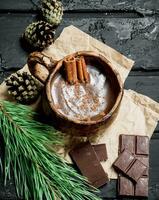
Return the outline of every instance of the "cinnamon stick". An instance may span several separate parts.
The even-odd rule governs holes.
[[[75,58],[73,58],[75,57],[71,58],[72,62],[72,68],[73,78],[73,82],[74,84],[78,82],[77,75],[77,67]]]
[[[76,61],[74,57],[70,57],[64,60],[64,65],[66,70],[67,80],[70,84],[74,84],[77,83],[77,72],[76,65]]]
[[[85,60],[83,56],[81,56],[81,60],[82,64],[83,74],[85,82],[88,83],[90,80],[89,73],[88,73],[86,64]]]
[[[82,62],[80,57],[78,57],[76,58],[77,68],[77,75],[78,79],[80,82],[84,82],[84,76],[83,71]]]

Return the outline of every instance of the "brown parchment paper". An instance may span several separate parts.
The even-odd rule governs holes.
[[[108,160],[102,163],[103,168],[108,174],[110,178],[117,178],[117,173],[112,169],[112,164],[118,155],[118,139],[120,134],[130,134],[147,135],[150,139],[152,135],[159,119],[159,104],[148,97],[137,93],[131,90],[124,90],[124,94],[119,108],[117,112],[109,122],[105,131],[102,135],[98,136],[95,138],[90,138],[91,142],[95,144],[105,143],[107,147],[108,155]],[[70,26],[65,28],[58,39],[48,48],[44,52],[51,57],[56,60],[62,59],[66,55],[73,53],[77,51],[94,51],[99,53],[106,57],[113,65],[114,69],[120,74],[123,84],[127,77],[134,63],[134,62],[110,47],[104,44],[85,33],[73,26]],[[3,99],[13,101],[13,99],[9,96],[7,92],[7,88],[4,82],[0,86],[0,99]],[[61,156],[65,158],[71,164],[71,160],[67,152],[62,149],[60,151]],[[33,105],[30,105],[34,108],[38,107],[40,99]],[[28,71],[27,64],[19,71]]]

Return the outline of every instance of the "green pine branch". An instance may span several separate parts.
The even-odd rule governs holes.
[[[43,124],[34,119],[37,119],[38,114],[32,111],[29,107],[21,105],[14,104],[10,102],[4,101],[0,101],[0,130],[3,136],[5,144],[5,158],[4,162],[3,171],[6,183],[7,179],[10,179],[12,167],[14,176],[17,193],[19,197],[22,197],[26,200],[44,200],[42,199],[51,200],[57,199],[68,200],[100,200],[101,198],[97,196],[98,191],[89,184],[84,177],[78,174],[72,167],[68,166],[64,160],[60,158],[60,157],[55,151],[47,147],[63,144],[63,138],[60,133],[53,128],[45,124]]]

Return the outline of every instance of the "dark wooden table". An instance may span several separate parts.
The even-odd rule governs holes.
[[[134,67],[126,81],[125,88],[129,89],[129,88],[146,95],[159,102],[159,0],[81,0],[63,0],[65,11],[63,22],[57,31],[57,37],[64,27],[72,24],[96,38],[114,48],[135,61]],[[26,62],[28,53],[22,48],[19,39],[27,25],[37,18],[37,10],[38,0],[0,0],[0,80],[1,82],[10,74],[16,70],[21,68]],[[159,127],[158,125],[151,140],[150,151],[150,172],[149,195],[149,200],[159,200]],[[13,181],[8,182],[7,187],[4,188],[1,179],[0,188],[0,200],[8,199],[13,200],[17,199],[14,186]],[[108,186],[101,189],[103,199],[118,199],[116,196],[116,181],[112,180]]]

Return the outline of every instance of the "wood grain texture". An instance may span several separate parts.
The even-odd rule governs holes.
[[[141,18],[125,18],[105,17],[104,14],[94,15],[95,14],[88,15],[78,14],[66,14],[62,23],[59,27],[57,31],[57,37],[64,27],[72,24],[77,27],[94,37],[114,48],[130,58],[134,59],[135,63],[134,70],[147,70],[147,71],[159,69],[159,58],[158,54],[159,50],[159,19],[151,17]],[[0,64],[0,70],[5,69],[9,70],[12,68],[20,68],[26,62],[27,54],[21,47],[19,40],[21,36],[27,25],[31,22],[36,19],[36,15],[28,14],[0,14],[0,36],[0,56],[4,62]]]
[[[155,0],[103,0],[62,0],[65,11],[64,19],[61,26],[57,29],[57,37],[64,27],[72,24],[94,37],[116,49],[130,58],[135,59],[135,65],[125,84],[125,88],[134,90],[150,97],[159,102],[159,64],[159,58],[158,54],[159,50],[159,1]],[[37,16],[38,5],[40,0],[0,0],[0,27],[0,82],[15,70],[21,68],[26,62],[28,53],[23,50],[20,44],[19,38],[28,24],[35,20]],[[159,200],[159,161],[158,157],[159,147],[159,124],[151,140],[150,151],[150,179],[149,196],[148,200]],[[0,183],[0,200],[17,200],[14,185],[14,180],[8,181],[6,188],[3,185],[1,176]],[[103,199],[112,200],[119,200],[116,196],[116,181],[111,180],[110,184],[106,187],[101,188],[101,195]]]
[[[150,0],[145,0],[143,3],[143,0],[133,0],[135,1],[129,0],[82,0],[84,1],[76,0],[62,0],[64,7],[65,11],[76,11],[83,10],[100,11],[98,12],[105,11],[127,11],[127,10],[131,11],[135,11],[142,14],[152,14],[159,11],[159,1],[154,0],[148,1]],[[37,10],[36,5],[39,5],[39,0],[6,0],[4,1],[0,1],[0,9],[3,10],[20,10],[24,11],[33,10]]]

